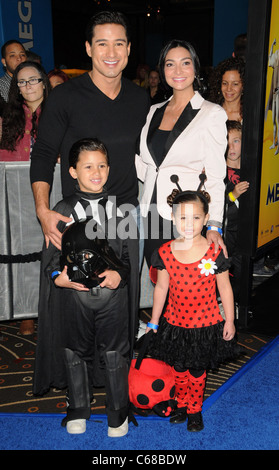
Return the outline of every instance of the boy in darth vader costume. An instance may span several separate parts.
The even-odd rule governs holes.
[[[126,219],[117,206],[114,198],[108,197],[104,188],[109,172],[109,166],[107,152],[103,144],[96,139],[82,139],[74,144],[70,152],[69,163],[71,176],[78,181],[78,189],[74,195],[64,199],[56,205],[55,210],[73,220],[67,227],[62,221],[58,227],[63,234],[61,252],[51,244],[43,249],[42,255],[38,325],[38,337],[33,391],[35,395],[41,395],[47,392],[50,387],[67,388],[67,414],[62,423],[70,434],[86,432],[86,420],[90,418],[90,403],[93,386],[106,386],[106,409],[108,417],[108,436],[113,437],[124,436],[128,431],[128,368],[132,353],[138,294],[138,245],[136,225],[131,213]]]

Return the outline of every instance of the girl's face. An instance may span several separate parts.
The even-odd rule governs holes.
[[[225,72],[222,78],[221,89],[222,95],[223,93],[224,100],[231,103],[232,102],[240,100],[241,95],[243,91],[243,86],[241,78],[239,72],[236,70],[233,70]]]
[[[108,178],[109,168],[106,156],[100,151],[82,151],[79,156],[79,158],[75,169],[72,167],[69,168],[70,173],[73,178],[78,180],[79,186],[81,191],[93,193],[98,193],[102,192],[104,186]]]
[[[204,226],[207,222],[210,214],[205,214],[204,211],[203,206],[201,202],[188,202],[186,203],[180,203],[177,208],[174,218],[174,223],[179,234],[183,238],[189,240],[196,238],[200,235]]]
[[[18,72],[17,81],[19,83],[23,83],[25,82],[24,86],[19,87],[19,91],[23,97],[28,107],[32,109],[33,111],[40,105],[43,100],[44,96],[44,88],[43,81],[41,81],[36,84],[31,84],[27,83],[28,80],[35,79],[42,79],[41,75],[35,67],[26,67]]]
[[[177,48],[170,49],[166,56],[165,61],[164,69],[165,77],[166,81],[170,87],[176,90],[180,90],[189,89],[193,90],[193,84],[195,77],[195,73],[193,61],[190,52],[186,49],[182,47],[175,47]]]

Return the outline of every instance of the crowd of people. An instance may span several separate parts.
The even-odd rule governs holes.
[[[102,11],[90,19],[86,31],[86,51],[92,62],[92,70],[71,80],[60,69],[45,73],[41,64],[27,56],[21,44],[12,40],[2,47],[2,61],[6,73],[0,80],[1,108],[0,161],[30,161],[30,176],[36,211],[45,238],[42,253],[38,316],[38,336],[34,380],[34,394],[42,395],[52,387],[67,388],[67,414],[62,423],[70,434],[84,433],[90,413],[93,386],[105,385],[109,437],[120,437],[128,433],[129,400],[128,381],[129,365],[134,352],[134,341],[137,334],[140,267],[142,263],[140,246],[144,241],[144,254],[155,285],[152,315],[146,330],[154,332],[149,348],[150,355],[172,366],[175,379],[177,408],[170,418],[173,423],[187,422],[188,431],[201,431],[204,425],[201,412],[207,369],[239,354],[235,336],[234,311],[239,289],[239,259],[236,241],[238,200],[250,185],[240,179],[240,167],[245,59],[237,56],[237,51],[211,71],[207,100],[202,95],[199,58],[193,46],[185,40],[171,40],[163,47],[155,70],[140,65],[134,83],[123,76],[131,48],[129,26],[124,14]],[[54,168],[60,158],[62,200],[53,208],[48,205]],[[219,310],[216,294],[216,284],[223,304],[223,315]],[[143,183],[143,195],[138,202],[138,179]],[[231,288],[229,273],[234,274],[236,281]]]

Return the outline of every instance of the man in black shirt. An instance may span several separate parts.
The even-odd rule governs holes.
[[[75,189],[68,171],[68,155],[72,144],[80,138],[89,137],[97,137],[105,143],[110,157],[110,174],[107,186],[108,193],[117,196],[117,204],[130,204],[137,207],[138,184],[134,164],[137,140],[149,109],[149,101],[146,91],[121,76],[127,64],[130,51],[130,43],[127,22],[121,13],[102,12],[97,14],[91,19],[87,28],[86,52],[92,60],[92,71],[73,79],[54,89],[49,98],[40,121],[38,137],[32,152],[30,173],[37,214],[44,233],[47,245],[51,241],[54,246],[60,249],[61,235],[57,228],[59,220],[68,223],[69,219],[49,209],[49,194],[53,178],[53,169],[59,154],[61,159],[62,197],[71,195]]]

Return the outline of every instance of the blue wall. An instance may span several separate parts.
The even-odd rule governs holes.
[[[52,23],[51,6],[51,0],[0,0],[0,47],[7,41],[11,39],[16,39],[20,41],[26,49],[34,52],[42,57],[42,64],[47,72],[54,67],[53,50]]]
[[[246,33],[247,31],[248,12],[249,0],[215,0],[214,15],[214,34],[213,57],[213,66],[217,65],[222,60],[231,56],[234,48],[234,38],[239,34]]]

